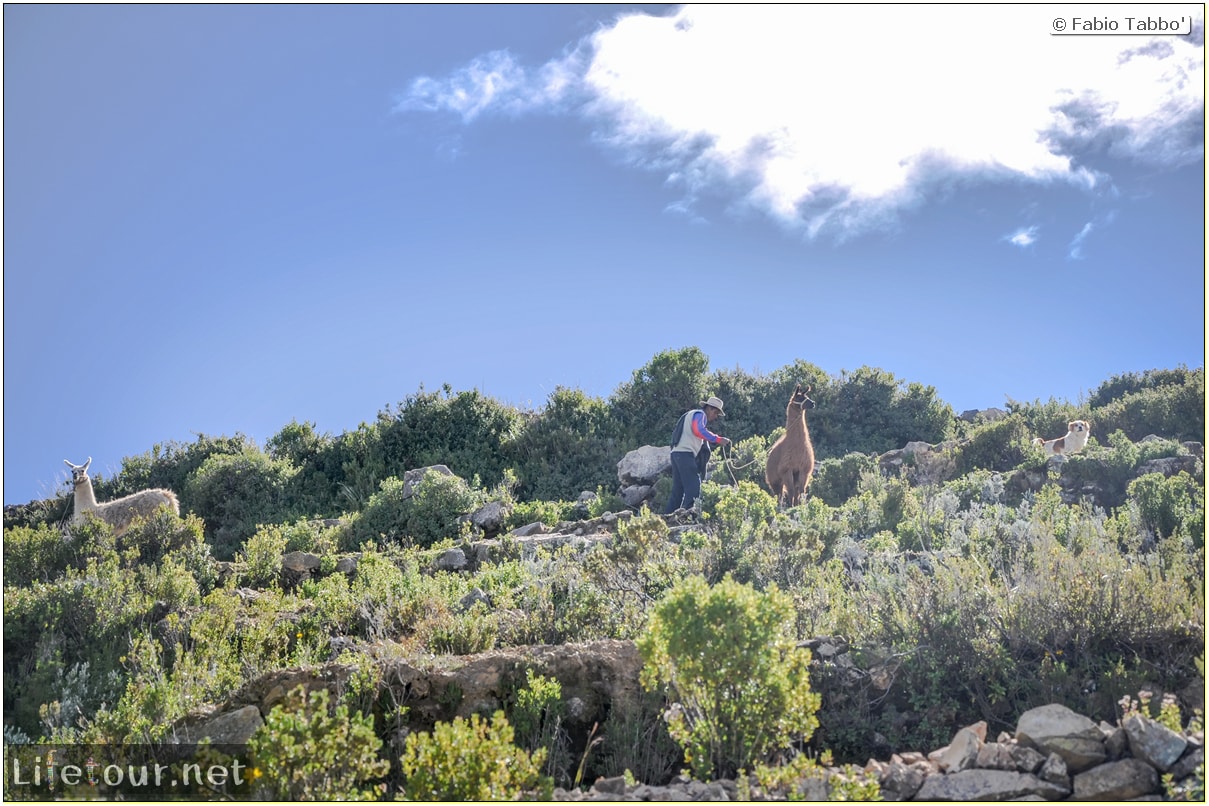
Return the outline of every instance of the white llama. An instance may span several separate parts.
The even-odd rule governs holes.
[[[87,471],[92,460],[90,456],[84,465],[78,466],[65,459],[64,462],[72,469],[72,481],[74,488],[74,512],[71,525],[83,524],[87,513],[91,513],[112,526],[115,536],[124,533],[135,519],[148,519],[161,507],[167,505],[174,514],[179,516],[179,504],[175,494],[168,489],[147,489],[103,504],[98,503]]]

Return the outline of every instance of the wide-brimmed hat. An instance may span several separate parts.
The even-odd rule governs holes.
[[[715,408],[720,414],[723,414],[723,401],[715,396],[711,396],[703,405]]]

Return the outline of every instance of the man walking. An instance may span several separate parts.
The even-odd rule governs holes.
[[[723,403],[718,397],[710,397],[701,408],[688,411],[679,420],[673,434],[671,449],[673,484],[671,495],[665,510],[665,515],[681,508],[690,509],[700,494],[701,482],[710,451],[709,445],[731,445],[731,440],[713,433],[708,428],[708,424],[723,416]]]

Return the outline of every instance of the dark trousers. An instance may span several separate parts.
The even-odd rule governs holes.
[[[700,494],[701,483],[696,458],[692,453],[685,451],[673,451],[671,455],[673,484],[671,495],[665,510],[665,515],[681,508],[691,508]]]

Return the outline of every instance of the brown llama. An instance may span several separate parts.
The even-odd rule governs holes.
[[[813,446],[807,429],[805,411],[814,408],[815,404],[807,395],[812,386],[804,390],[799,383],[795,388],[786,409],[786,433],[773,445],[768,454],[766,472],[766,481],[780,504],[792,507],[798,505],[804,496],[815,466],[815,456]]]

